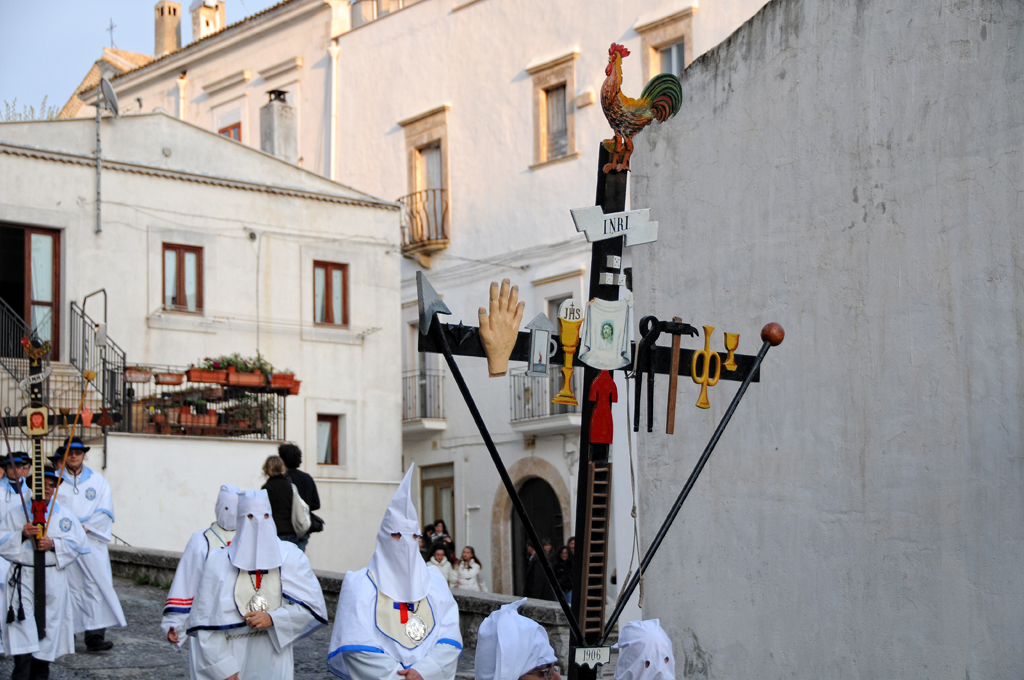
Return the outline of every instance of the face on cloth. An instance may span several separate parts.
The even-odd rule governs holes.
[[[282,561],[275,523],[271,515],[271,507],[266,490],[245,490],[238,494],[235,537],[227,549],[230,561],[235,567],[247,571],[266,570],[281,567]]]
[[[674,658],[671,641],[661,627],[658,619],[639,621],[631,621],[622,628],[616,646],[619,652],[614,680],[675,680]]]
[[[235,531],[237,524],[237,517],[238,495],[241,491],[238,487],[229,484],[221,485],[216,504],[216,520],[218,525],[223,529],[229,531]]]
[[[556,663],[557,659],[545,629],[538,623],[519,614],[518,609],[527,599],[507,604],[489,615],[479,626],[475,664],[476,680],[516,680],[527,675],[531,680],[535,677],[530,671]]]
[[[411,481],[416,466],[411,465],[387,509],[376,538],[375,551],[369,565],[369,570],[379,590],[389,597],[399,602],[416,602],[426,597],[429,587],[429,573],[419,550],[419,519],[411,497]]]

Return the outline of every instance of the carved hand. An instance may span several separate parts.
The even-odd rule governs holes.
[[[488,370],[491,377],[506,375],[508,368],[508,361],[515,344],[526,303],[518,303],[518,286],[510,286],[510,279],[503,279],[499,290],[498,283],[492,282],[490,288],[490,312],[481,307],[479,311],[479,330],[483,346],[488,359]]]

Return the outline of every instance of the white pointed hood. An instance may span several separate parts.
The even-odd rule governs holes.
[[[622,628],[615,648],[620,651],[613,680],[675,680],[674,658],[671,641],[661,627],[658,619],[631,621]]]
[[[261,489],[242,491],[238,496],[236,533],[232,542],[227,548],[230,561],[235,567],[247,571],[266,570],[281,567],[282,559],[276,529],[267,492]]]
[[[227,531],[235,531],[237,524],[237,511],[239,488],[233,485],[227,484],[221,486],[216,503],[216,519],[218,526]]]
[[[475,659],[476,680],[517,680],[534,668],[557,662],[557,658],[551,645],[546,631],[540,624],[520,614],[518,610],[527,599],[506,604],[489,615],[479,626]]]
[[[426,597],[429,587],[429,571],[419,551],[418,538],[420,531],[418,514],[412,502],[411,486],[415,465],[411,465],[386,511],[376,539],[376,548],[369,564],[369,570],[379,590],[397,602],[416,602]],[[397,540],[391,536],[396,533],[402,536]]]

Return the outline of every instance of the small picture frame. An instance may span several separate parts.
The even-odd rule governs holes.
[[[50,430],[48,421],[49,413],[47,407],[28,407],[24,410],[25,424],[25,433],[29,436],[44,436],[48,434]]]

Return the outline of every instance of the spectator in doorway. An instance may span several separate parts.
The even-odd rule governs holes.
[[[443,519],[436,519],[434,525],[434,531],[432,539],[434,543],[441,541],[447,544],[451,544],[453,542],[447,530],[446,524]]]
[[[567,542],[567,546],[569,550],[571,556],[575,556],[575,536],[571,536]]]
[[[427,564],[437,567],[441,572],[450,588],[454,586],[454,578],[452,566],[449,560],[446,548],[440,543],[435,543],[432,548],[432,555]]]
[[[263,473],[267,477],[267,481],[261,488],[266,491],[270,504],[278,538],[298,545],[298,538],[291,521],[293,494],[292,487],[286,475],[287,467],[280,456],[272,455],[267,458],[263,467]]]
[[[311,475],[300,469],[302,458],[302,451],[297,445],[286,443],[279,446],[278,453],[288,469],[286,476],[291,483],[295,485],[300,497],[309,507],[312,521],[309,534],[313,533],[322,530],[323,520],[311,514],[320,509],[321,505],[316,485]],[[309,539],[308,534],[297,540],[296,545],[304,552]]]
[[[559,587],[565,596],[567,601],[571,603],[571,597],[573,566],[573,557],[567,545],[561,547],[555,560],[553,567]]]
[[[527,544],[528,560],[525,579],[525,596],[538,599],[549,600],[556,600],[554,593],[548,581],[540,560],[546,558],[542,555],[538,555],[531,544]],[[550,540],[544,539],[542,547],[546,541],[550,546]]]
[[[457,563],[454,569],[454,582],[453,589],[456,588],[464,590],[481,591],[480,574],[482,570],[482,566],[475,554],[475,549],[471,546],[465,546],[462,552],[461,558]]]

